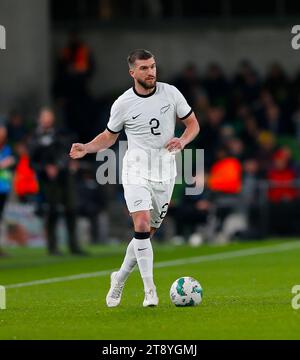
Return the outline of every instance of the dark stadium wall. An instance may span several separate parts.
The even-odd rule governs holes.
[[[158,55],[158,59],[163,78],[168,79],[180,71],[186,62],[192,61],[198,64],[201,72],[209,61],[218,61],[229,74],[235,70],[239,61],[246,58],[251,60],[260,72],[264,73],[271,62],[280,61],[289,73],[293,73],[300,65],[299,59],[300,51],[293,50],[291,46],[292,35],[290,31],[292,27],[253,27],[249,28],[208,30],[199,29],[187,30],[162,30],[144,31],[96,29],[82,32],[82,37],[92,48],[96,59],[97,67],[97,72],[93,80],[92,87],[97,94],[113,91],[128,86],[130,82],[127,73],[126,56],[129,50],[140,47],[147,48]],[[55,30],[53,36],[53,46],[57,49],[65,44],[67,34],[61,30]]]
[[[294,73],[299,68],[299,56],[300,50],[294,50],[291,45],[292,36],[291,31],[293,23],[289,26],[275,27],[241,27],[234,29],[208,29],[200,28],[188,29],[180,28],[139,30],[110,28],[92,28],[82,32],[82,37],[89,45],[93,51],[97,69],[90,85],[95,95],[99,95],[109,92],[117,93],[131,84],[127,71],[126,56],[131,49],[140,47],[147,48],[157,54],[159,67],[162,80],[169,80],[180,71],[186,62],[194,61],[199,67],[201,72],[210,61],[218,61],[227,73],[234,71],[239,61],[246,58],[251,60],[260,72],[264,72],[269,64],[274,61],[279,61],[290,74]],[[49,96],[55,52],[64,45],[67,38],[66,28],[52,26],[50,34],[49,7],[49,0],[0,0],[0,24],[5,26],[7,38],[7,50],[0,50],[0,115],[5,113],[17,104],[30,110],[49,102]]]
[[[6,30],[6,50],[0,50],[0,115],[6,113],[17,105],[29,111],[41,105],[48,103],[49,99],[50,66],[49,37],[49,21],[48,0],[28,0],[24,1],[16,0],[0,0],[0,24],[4,26]]]

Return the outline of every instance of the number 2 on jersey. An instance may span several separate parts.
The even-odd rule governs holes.
[[[151,133],[154,135],[161,135],[161,133],[159,131],[155,132],[156,128],[157,130],[159,126],[160,125],[159,120],[158,120],[154,118],[152,119],[151,119],[149,123],[151,127]],[[154,125],[151,124],[155,123],[154,124]]]

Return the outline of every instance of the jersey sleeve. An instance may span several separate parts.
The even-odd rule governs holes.
[[[193,111],[182,94],[177,88],[173,86],[174,94],[175,94],[176,112],[177,116],[182,120],[183,120],[190,116]]]
[[[124,124],[123,112],[121,108],[120,103],[119,101],[115,101],[111,108],[110,117],[106,127],[108,131],[115,134],[119,133],[122,131]]]

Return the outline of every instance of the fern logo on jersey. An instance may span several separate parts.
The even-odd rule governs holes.
[[[163,114],[167,112],[170,108],[171,105],[169,103],[168,105],[164,106],[160,109],[160,113]]]
[[[1,50],[5,50],[6,48],[6,31],[4,26],[0,25],[0,48]]]

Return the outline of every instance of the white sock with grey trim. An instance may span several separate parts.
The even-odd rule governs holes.
[[[134,238],[133,241],[135,254],[136,258],[144,285],[144,290],[147,291],[150,289],[155,289],[153,278],[153,250],[150,238],[149,234],[149,238],[139,239]]]
[[[117,281],[122,283],[126,281],[130,274],[133,270],[137,262],[134,249],[134,238],[133,238],[128,245],[124,259],[119,271],[116,277]]]

